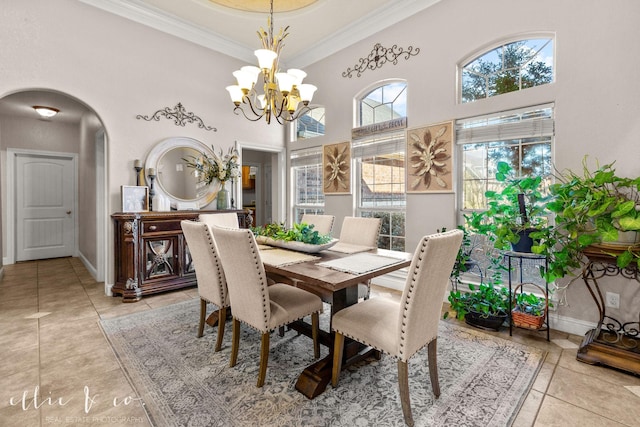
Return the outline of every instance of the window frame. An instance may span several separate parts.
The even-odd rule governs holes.
[[[535,87],[545,86],[549,84],[553,84],[556,80],[556,66],[557,62],[556,51],[556,36],[555,32],[530,32],[516,35],[500,39],[491,43],[487,44],[468,55],[458,62],[456,69],[457,74],[456,79],[456,98],[459,105],[470,104],[475,102],[485,100],[510,93],[515,92],[519,92],[525,89],[531,89]],[[498,48],[504,46],[521,41],[532,40],[534,39],[550,39],[553,45],[552,50],[553,57],[552,74],[551,81],[542,85],[524,88],[514,91],[488,96],[470,101],[464,102],[462,98],[463,94],[463,81],[464,69],[467,65]]]
[[[291,151],[290,156],[291,202],[292,222],[298,222],[299,214],[308,213],[320,214],[324,213],[325,203],[326,201],[322,186],[322,146],[308,148]],[[299,169],[305,167],[317,167],[320,178],[319,192],[321,193],[322,204],[302,203],[298,203],[298,188],[297,173]]]
[[[352,161],[355,166],[356,176],[354,188],[356,192],[355,203],[355,216],[376,216],[376,213],[390,216],[386,234],[384,220],[379,240],[379,247],[381,242],[388,238],[390,250],[394,246],[392,242],[396,239],[401,239],[403,243],[402,247],[395,249],[404,251],[406,247],[406,129],[375,133],[352,141]],[[401,206],[369,207],[362,206],[362,191],[363,175],[361,159],[370,157],[369,152],[367,156],[357,155],[359,146],[368,144],[381,146],[386,144],[385,138],[395,134],[399,142],[395,143],[403,154],[404,170],[401,177],[404,182],[403,200]],[[385,79],[368,86],[357,95],[354,100],[354,128],[385,122],[389,119],[375,121],[375,115],[372,123],[363,123],[362,103],[373,92],[388,85],[402,84],[405,86],[400,93],[404,93],[402,103],[405,116],[395,115],[395,110],[392,106],[391,119],[406,117],[406,113],[409,83],[402,79]],[[394,236],[392,218],[399,213],[403,215],[403,227],[405,231],[402,236]],[[392,154],[380,152],[372,155],[377,155]]]

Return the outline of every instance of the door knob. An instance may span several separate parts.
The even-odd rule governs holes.
[[[69,211],[66,212],[67,215],[70,215],[71,213],[70,209]]]

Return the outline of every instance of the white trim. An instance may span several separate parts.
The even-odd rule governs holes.
[[[256,60],[253,50],[249,48],[212,31],[194,25],[137,0],[79,0],[84,3],[147,26],[163,32],[244,61],[252,63]]]
[[[272,207],[272,214],[273,222],[284,222],[286,209],[286,178],[287,166],[285,157],[286,151],[286,147],[278,147],[266,146],[261,144],[239,141],[235,140],[235,147],[239,155],[239,164],[243,165],[242,158],[242,150],[245,149],[262,152],[277,153],[277,164],[272,169],[272,176],[276,178],[276,183],[272,189],[271,196],[273,200]],[[241,180],[236,180],[235,184],[236,204],[236,209],[242,209],[243,202],[242,197],[242,193]]]
[[[97,270],[84,255],[81,251],[78,256],[81,261],[85,267],[88,271],[94,278],[97,277]]]
[[[15,210],[16,206],[15,193],[16,177],[15,179],[17,155],[48,156],[62,158],[66,158],[72,160],[74,177],[73,179],[74,193],[73,219],[74,229],[74,239],[73,256],[78,256],[79,239],[78,212],[78,153],[73,153],[25,149],[7,148],[7,157],[6,161],[7,173],[7,196],[6,200],[7,226],[7,234],[6,239],[7,249],[7,253],[3,260],[3,265],[14,264],[16,255],[15,247],[16,243],[16,225]]]
[[[106,273],[107,258],[106,253],[108,227],[107,226],[107,202],[106,198],[108,193],[107,187],[106,170],[107,147],[106,146],[106,135],[104,129],[100,129],[95,136],[95,146],[96,160],[95,165],[96,187],[96,270],[94,278],[97,282],[105,281]]]
[[[249,47],[236,42],[218,33],[192,24],[173,15],[167,13],[140,0],[79,0],[84,3],[172,35],[235,58],[251,63],[255,61],[254,51],[255,47]],[[373,35],[438,3],[441,0],[394,0],[389,2],[384,6],[373,10],[354,21],[348,26],[321,40],[314,44],[309,45],[301,54],[287,58],[287,66],[291,68],[303,68]],[[361,56],[366,56],[369,51],[363,51]]]

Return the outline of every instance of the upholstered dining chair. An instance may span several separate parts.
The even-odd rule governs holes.
[[[218,308],[218,328],[215,351],[220,351],[224,333],[227,311],[230,304],[228,296],[226,281],[215,242],[211,233],[210,227],[206,223],[183,220],[181,225],[195,268],[198,292],[200,297],[200,317],[197,338],[203,337],[206,309],[207,302],[215,304]]]
[[[236,213],[230,213],[226,213],[206,214],[200,214],[198,218],[200,222],[206,223],[210,226],[218,226],[228,228],[238,229],[239,227],[238,217]]]
[[[332,328],[335,332],[332,384],[336,388],[339,378],[344,346],[344,337],[348,337],[391,355],[397,360],[400,397],[406,425],[413,426],[408,383],[408,360],[426,344],[428,353],[428,364],[432,389],[436,399],[440,394],[437,366],[437,345],[438,327],[442,304],[451,271],[461,244],[463,232],[457,229],[442,233],[423,237],[414,254],[401,299],[397,301],[384,297],[373,298],[348,307],[334,314],[332,321]]]
[[[310,225],[314,225],[313,230],[321,234],[330,235],[332,231],[335,216],[331,215],[311,214],[303,214],[300,222],[305,223]]]
[[[311,314],[314,357],[319,358],[319,344],[318,340],[319,314],[323,309],[322,299],[311,293],[283,283],[278,283],[268,286],[265,271],[253,233],[247,229],[237,230],[217,227],[213,227],[212,232],[218,248],[228,287],[233,319],[233,334],[230,367],[236,366],[237,361],[241,322],[259,331],[261,335],[260,365],[257,386],[262,387],[265,381],[269,352],[270,332]]]
[[[339,238],[339,242],[343,244],[373,248],[377,248],[379,235],[381,227],[381,218],[345,217],[342,224]],[[358,284],[358,297],[368,299],[370,295],[370,281]]]

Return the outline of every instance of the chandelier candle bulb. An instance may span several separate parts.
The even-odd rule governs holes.
[[[253,52],[258,59],[259,67],[264,71],[271,70],[274,61],[277,57],[277,53],[271,50],[267,49],[259,49]]]

